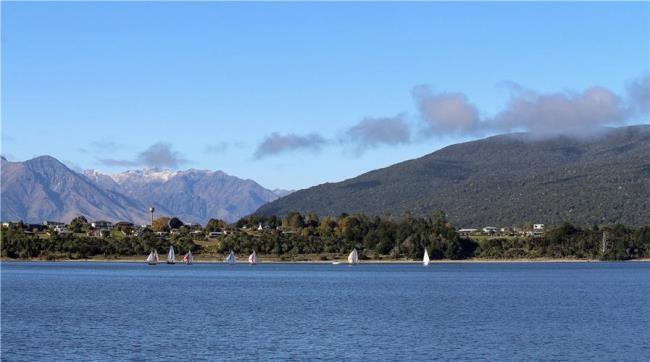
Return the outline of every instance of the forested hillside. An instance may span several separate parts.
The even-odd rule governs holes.
[[[299,191],[263,206],[256,213],[260,215],[285,215],[291,211],[313,212],[321,216],[338,215],[343,212],[400,217],[408,212],[416,216],[425,216],[436,210],[445,210],[451,222],[460,227],[493,225],[498,226],[522,225],[533,222],[552,224],[567,222],[583,225],[618,223],[641,225],[650,221],[650,126],[644,125],[612,129],[603,134],[580,139],[565,137],[539,139],[530,134],[503,135],[450,146],[417,159],[407,161],[374,171],[337,183],[328,183]]]

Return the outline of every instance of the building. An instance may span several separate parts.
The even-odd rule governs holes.
[[[458,230],[458,233],[462,236],[469,236],[478,232],[478,229],[472,228],[462,228]]]
[[[47,221],[43,221],[43,225],[49,228],[53,228],[57,226],[65,226],[65,223],[61,222],[54,221],[50,221],[46,220]]]
[[[93,221],[91,224],[91,226],[95,229],[106,229],[111,230],[113,229],[113,225],[111,222],[102,220],[97,220],[99,221]]]
[[[53,231],[57,233],[58,234],[69,234],[71,233],[70,229],[69,231],[65,225],[58,225],[53,228]]]
[[[184,226],[191,230],[197,230],[202,229],[202,225],[198,223],[189,222],[191,223],[186,223]]]
[[[113,228],[113,227],[112,223],[108,221],[98,220],[99,221],[94,221],[90,224],[94,230],[94,235],[97,237],[105,237],[109,236]]]
[[[482,229],[482,230],[484,233],[492,235],[498,232],[498,228],[496,227],[487,226]]]

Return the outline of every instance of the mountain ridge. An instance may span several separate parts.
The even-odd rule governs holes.
[[[633,225],[650,221],[650,182],[646,172],[650,174],[650,125],[639,125],[611,129],[606,132],[588,137],[573,138],[568,136],[542,138],[520,133],[494,136],[479,140],[451,145],[426,155],[362,174],[340,182],[323,184],[299,191],[260,207],[255,214],[268,215],[284,215],[291,211],[314,212],[320,215],[337,215],[343,212],[401,216],[408,211],[416,215],[425,215],[437,210],[444,210],[454,224],[461,226],[477,226],[497,223],[504,226],[519,225],[532,222],[557,223],[566,221],[584,224],[621,222]]]
[[[13,162],[2,159],[2,220],[14,220],[18,219],[30,222],[41,222],[48,219],[69,220],[78,215],[92,215],[98,219],[131,219],[135,221],[143,221],[147,219],[144,206],[134,200],[109,190],[101,189],[83,176],[70,169],[61,162],[50,156],[41,156],[22,162]]]
[[[222,171],[200,170],[193,169],[177,171],[148,169],[142,170],[131,170],[111,175],[92,170],[86,170],[80,173],[71,169],[52,156],[45,155],[21,162],[2,161],[2,220],[23,220],[27,222],[41,222],[46,219],[67,221],[80,214],[92,219],[121,220],[145,223],[151,220],[147,210],[151,206],[155,207],[158,215],[177,216],[186,222],[206,223],[209,218],[221,218],[232,222],[252,212],[264,203],[278,198],[279,196],[250,179],[242,179],[229,175]]]

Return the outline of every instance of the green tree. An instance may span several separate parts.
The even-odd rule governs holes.
[[[169,219],[168,224],[170,229],[178,229],[184,225],[184,223],[177,217],[171,217],[173,218]]]
[[[88,220],[83,216],[80,215],[72,219],[69,225],[71,231],[75,233],[80,233],[84,232],[88,230],[89,226]]]
[[[168,217],[159,217],[153,221],[152,229],[157,232],[168,231],[169,231],[169,224],[170,218]]]
[[[223,220],[219,219],[210,219],[206,225],[205,230],[208,232],[214,232],[218,231],[223,230],[227,227],[228,223]]]

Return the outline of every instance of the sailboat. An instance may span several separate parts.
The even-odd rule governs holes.
[[[189,265],[193,263],[193,256],[191,252],[192,251],[188,251],[188,253],[184,255],[183,260],[183,262],[188,265]]]
[[[249,263],[252,265],[258,264],[257,263],[257,258],[256,253],[254,250],[250,255],[248,259]]]
[[[151,251],[149,255],[146,259],[147,264],[152,265],[156,265],[158,262],[156,254],[155,255],[154,251]]]
[[[236,258],[235,253],[231,250],[229,254],[225,260],[226,263],[231,264],[231,265],[236,263]]]
[[[348,263],[351,264],[357,264],[358,262],[358,253],[356,249],[352,249],[354,250],[349,254],[348,259]]]
[[[167,261],[166,259],[167,264],[175,264],[175,254],[173,246],[170,246],[170,248],[167,257]]]
[[[425,247],[425,249],[423,259],[423,264],[424,266],[428,266],[430,263],[430,259],[427,251]]]

